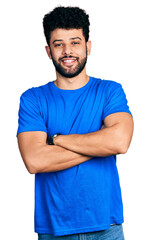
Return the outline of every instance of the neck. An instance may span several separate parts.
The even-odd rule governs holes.
[[[73,90],[78,89],[82,87],[87,84],[89,80],[89,76],[86,74],[86,70],[84,69],[80,74],[75,77],[71,78],[66,78],[62,76],[57,72],[56,73],[57,78],[55,82],[54,82],[57,87],[61,89],[68,90]]]

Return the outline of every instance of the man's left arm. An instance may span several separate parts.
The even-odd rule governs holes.
[[[128,113],[124,112],[119,112],[107,116],[104,120],[104,128],[98,131],[86,134],[78,134],[64,135],[60,135],[54,138],[54,144],[61,147],[65,148],[74,152],[90,156],[96,157],[101,156],[101,157],[119,154],[123,154],[126,153],[129,147],[132,138],[133,132],[133,120],[132,116]]]

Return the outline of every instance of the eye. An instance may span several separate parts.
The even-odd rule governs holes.
[[[78,45],[80,43],[76,41],[71,44],[75,45]]]
[[[61,47],[62,45],[62,43],[57,43],[59,44],[55,44],[55,47]]]

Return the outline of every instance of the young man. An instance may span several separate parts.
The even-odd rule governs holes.
[[[108,81],[89,77],[86,73],[86,62],[91,50],[91,43],[89,40],[89,19],[87,14],[82,10],[78,8],[66,7],[58,7],[44,17],[43,23],[45,36],[47,41],[46,51],[50,59],[52,60],[56,70],[56,80],[40,87],[30,89],[22,94],[20,102],[18,136],[18,141],[21,154],[25,164],[29,172],[35,175],[35,231],[38,233],[39,239],[66,239],[70,240],[83,239],[124,239],[122,227],[123,219],[123,210],[120,186],[116,163],[116,155],[126,153],[131,141],[133,129],[133,120],[127,102],[125,94],[120,84],[112,81]]]

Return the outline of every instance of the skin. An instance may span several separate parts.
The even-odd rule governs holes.
[[[91,42],[89,41],[86,43],[81,29],[74,29],[70,30],[60,29],[56,29],[51,33],[50,46],[46,46],[46,51],[50,59],[52,59],[52,55],[55,60],[59,63],[60,63],[66,72],[74,72],[74,70],[77,66],[78,65],[78,61],[81,62],[86,56],[86,48],[87,50],[87,55],[89,55],[91,51]],[[86,73],[86,67],[85,67],[82,72],[75,77],[71,78],[67,78],[61,75],[56,71],[56,78],[57,76],[55,83],[56,86],[62,89],[66,89],[70,90],[77,89],[82,87],[89,81],[89,77]],[[69,55],[73,56],[72,60],[76,60],[68,64],[62,61],[58,60],[65,57],[69,57],[66,59],[70,60]],[[76,58],[80,58],[77,62]]]
[[[46,144],[47,137],[47,133],[39,131],[35,132],[25,132],[18,134],[18,142],[20,151],[26,167],[31,174],[43,172],[50,172],[63,170],[77,165],[89,160],[90,158],[100,156],[108,156],[116,154],[123,154],[127,152],[132,138],[133,130],[133,120],[130,114],[122,112],[108,115],[104,121],[104,125],[101,130],[87,134],[83,134],[61,135],[54,138],[54,146],[50,146]],[[45,47],[49,58],[54,60],[63,70],[67,74],[74,74],[78,67],[86,57],[86,52],[88,56],[91,51],[91,41],[86,42],[81,29],[72,29],[68,30],[62,29],[56,29],[51,33],[50,46]],[[89,77],[86,73],[86,65],[79,74],[73,77],[65,77],[56,70],[56,79],[55,84],[58,88],[71,90],[81,88],[89,81]],[[72,58],[68,57],[72,55]]]

